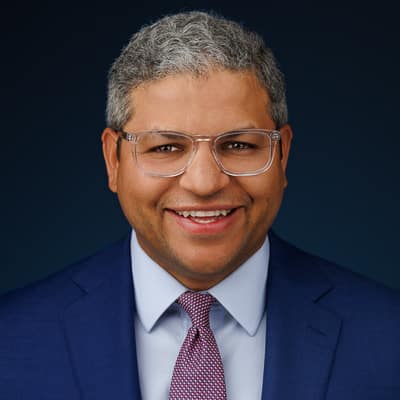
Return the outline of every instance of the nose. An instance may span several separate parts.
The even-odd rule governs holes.
[[[180,186],[185,189],[199,196],[209,196],[218,192],[229,184],[231,177],[221,171],[212,154],[208,143],[202,142],[204,143],[198,143],[198,148],[193,160],[186,170],[180,177]]]

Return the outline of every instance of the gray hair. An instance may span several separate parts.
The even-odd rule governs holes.
[[[132,90],[143,83],[160,79],[172,74],[191,73],[198,76],[206,75],[213,69],[225,69],[233,71],[253,70],[263,87],[267,90],[270,100],[270,107],[267,111],[279,129],[288,120],[284,78],[270,49],[266,47],[263,40],[259,35],[244,28],[238,23],[210,13],[192,11],[166,16],[151,25],[145,26],[134,35],[110,68],[108,86],[107,113],[107,126],[120,131],[133,114],[130,98]]]

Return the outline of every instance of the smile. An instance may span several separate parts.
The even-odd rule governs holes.
[[[209,210],[205,211],[199,210],[188,211],[190,210],[180,211],[175,211],[177,214],[186,218],[190,217],[194,218],[198,217],[202,218],[207,217],[212,217],[227,216],[231,211],[232,213],[232,208],[231,210],[227,209],[229,210]]]
[[[185,227],[189,227],[189,229],[198,229],[192,226],[194,225],[201,226],[205,227],[206,225],[210,227],[215,225],[215,228],[219,226],[224,221],[228,222],[232,217],[236,208],[220,208],[222,209],[206,210],[171,210],[184,224]]]

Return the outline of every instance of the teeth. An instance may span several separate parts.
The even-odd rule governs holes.
[[[221,210],[203,211],[195,210],[197,211],[192,210],[194,211],[176,211],[177,214],[186,217],[184,218],[191,217],[212,217],[225,216],[229,214],[231,210]]]

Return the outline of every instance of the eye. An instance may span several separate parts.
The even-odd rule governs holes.
[[[235,141],[231,141],[233,142],[226,142],[221,145],[222,150],[227,151],[240,151],[252,149],[255,147],[253,144],[245,142]]]
[[[182,149],[180,146],[173,144],[165,144],[158,146],[154,147],[149,150],[150,152],[161,153],[170,153],[180,151],[182,151]]]

